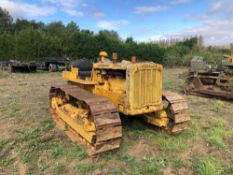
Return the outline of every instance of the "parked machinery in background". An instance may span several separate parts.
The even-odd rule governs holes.
[[[37,71],[37,66],[36,62],[32,61],[26,62],[14,60],[12,60],[8,61],[8,62],[3,65],[5,66],[3,66],[5,70],[9,70],[11,72],[20,72],[24,73],[35,72]]]
[[[41,69],[45,71],[54,72],[62,70],[68,70],[70,69],[70,65],[71,63],[69,59],[69,58],[53,57],[46,57],[48,58],[44,58],[42,62]]]
[[[53,119],[59,128],[63,129],[66,134],[74,141],[84,141],[89,148],[88,152],[93,155],[119,148],[122,135],[122,129],[121,120],[118,114],[123,114],[128,117],[137,116],[142,118],[147,122],[153,125],[164,128],[168,133],[179,133],[188,127],[188,123],[190,119],[187,102],[182,96],[176,93],[162,90],[163,73],[163,69],[162,65],[151,62],[137,62],[136,57],[132,57],[131,61],[124,60],[120,62],[117,61],[117,53],[113,53],[111,62],[106,52],[100,52],[99,62],[93,63],[88,60],[80,60],[72,67],[70,71],[64,71],[62,75],[64,79],[68,81],[68,85],[58,86],[52,86],[50,90],[50,109]]]
[[[0,70],[8,70],[9,64],[9,62],[7,61],[0,61]]]
[[[184,87],[187,94],[202,96],[215,97],[227,99],[232,100],[233,98],[233,56],[224,56],[225,58],[223,59],[221,64],[213,66],[208,64],[204,61],[202,57],[198,57],[196,56],[191,60],[191,64],[189,72],[184,75],[185,82]]]

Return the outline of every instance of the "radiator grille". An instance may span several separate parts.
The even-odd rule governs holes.
[[[155,67],[150,67],[152,66],[145,67],[145,66],[140,68],[136,71],[134,73],[133,88],[134,86],[133,95],[134,107],[137,108],[141,108],[147,106],[155,105],[159,103],[161,103],[162,87],[161,76],[162,78],[161,72]]]

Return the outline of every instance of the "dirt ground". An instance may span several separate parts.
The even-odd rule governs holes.
[[[95,158],[88,157],[83,147],[73,143],[65,136],[63,132],[57,129],[51,119],[48,109],[48,95],[49,87],[53,84],[62,84],[66,82],[62,80],[60,73],[50,73],[16,74],[0,71],[0,175],[22,174],[91,174],[95,175],[110,174],[148,174],[179,175],[188,175],[197,174],[204,175],[233,174],[233,103],[221,100],[204,98],[191,96],[185,96],[189,103],[191,117],[190,128],[178,135],[168,135],[158,128],[147,124],[139,117],[131,118],[123,118],[123,135],[121,148],[113,152],[106,153]],[[164,70],[164,88],[183,93],[182,80],[178,78],[180,73],[186,70],[185,68],[173,68]]]

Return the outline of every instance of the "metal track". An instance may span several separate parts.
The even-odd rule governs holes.
[[[79,101],[86,103],[94,120],[94,123],[96,128],[95,139],[90,144],[86,141],[89,155],[95,155],[104,152],[116,149],[120,147],[120,145],[122,134],[122,129],[121,122],[118,111],[111,101],[104,97],[98,96],[86,90],[80,88],[74,85],[67,84],[69,85],[60,86],[56,87],[51,87],[50,92],[50,100],[55,97],[61,92]],[[86,140],[81,135],[68,125],[68,129],[64,132],[74,141],[78,141],[80,143],[81,140]],[[51,110],[52,116],[54,120],[60,128],[64,128],[67,124],[60,118],[54,109],[50,108]]]
[[[233,100],[232,84],[232,80],[231,76],[219,75],[219,74],[215,76],[208,75],[202,76],[204,75],[195,74],[191,74],[186,77],[184,86],[185,92],[186,94],[190,95],[194,95],[196,96],[218,98],[229,100]],[[213,80],[214,83],[213,83],[209,85],[204,85],[202,81],[204,80],[208,80],[209,79]]]
[[[188,127],[188,124],[190,120],[190,116],[188,110],[188,105],[186,101],[182,96],[177,93],[169,91],[163,91],[163,96],[164,108],[167,112],[170,119],[168,127],[165,130],[171,133],[178,133],[182,131]]]

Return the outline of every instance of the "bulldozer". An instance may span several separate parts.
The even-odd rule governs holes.
[[[225,55],[223,60],[222,61],[219,65],[210,65],[205,62],[203,57],[200,57],[196,56],[191,60],[191,64],[190,68],[188,72],[184,73],[182,77],[184,78],[185,82],[184,86],[186,94],[187,94],[206,97],[213,97],[220,98],[228,100],[233,100],[233,55]]]
[[[108,57],[107,51],[100,51],[98,60],[94,63],[88,60],[79,60],[74,63],[70,71],[62,71],[62,77],[67,81],[66,85],[50,87],[50,109],[53,119],[59,128],[63,130],[68,136],[72,140],[79,143],[85,143],[89,155],[97,155],[104,152],[114,150],[120,147],[122,135],[122,127],[121,117],[130,117],[137,116],[142,118],[148,123],[162,128],[169,133],[179,133],[188,127],[188,123],[190,119],[187,102],[182,96],[177,93],[168,91],[163,91],[162,85],[163,75],[163,69],[162,65],[151,62],[137,62],[136,57],[132,56],[131,61],[123,60],[118,62],[118,54],[113,52],[111,61]]]

